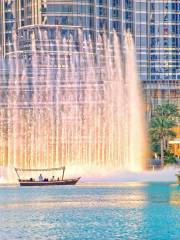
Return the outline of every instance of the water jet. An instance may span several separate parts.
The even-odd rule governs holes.
[[[89,37],[84,39],[82,34],[78,41],[74,41],[73,36],[62,37],[59,30],[55,31],[54,38],[49,38],[47,32],[39,30],[31,34],[31,44],[28,52],[23,52],[19,49],[18,40],[14,35],[14,45],[6,60],[1,61],[0,116],[0,166],[6,167],[29,168],[41,168],[58,167],[64,165],[68,167],[72,166],[77,169],[94,169],[98,168],[105,169],[113,169],[140,170],[144,169],[146,165],[147,138],[142,94],[137,72],[135,50],[131,33],[125,33],[124,44],[120,45],[118,35],[114,32],[111,42],[106,36],[97,36],[96,47]],[[7,83],[3,87],[3,78]]]

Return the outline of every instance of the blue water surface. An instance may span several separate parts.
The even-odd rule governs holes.
[[[176,240],[180,239],[180,187],[174,183],[132,183],[110,184],[81,184],[70,187],[66,186],[48,187],[19,187],[15,186],[5,187],[0,187],[0,240],[14,240],[19,239],[26,240],[57,240],[127,240]]]

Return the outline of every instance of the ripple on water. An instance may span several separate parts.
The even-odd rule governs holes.
[[[157,239],[162,240],[170,239],[174,240],[179,239],[180,225],[179,226],[180,212],[180,189],[177,185],[161,183],[153,184],[134,184],[116,184],[115,186],[102,184],[96,187],[93,185],[72,187],[38,188],[16,188],[12,187],[0,188],[0,210],[1,214],[0,223],[0,232],[1,240],[12,239],[21,239],[25,240],[34,239],[59,239],[75,240],[84,239],[95,240],[99,239],[104,240],[137,240],[142,240],[146,239],[151,240]]]

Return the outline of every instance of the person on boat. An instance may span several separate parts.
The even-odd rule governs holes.
[[[39,180],[40,182],[44,180],[43,179],[42,174],[39,175]]]
[[[55,177],[53,175],[51,181],[54,181],[55,179]]]

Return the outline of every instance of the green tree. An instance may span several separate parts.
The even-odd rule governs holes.
[[[167,146],[168,140],[173,138],[177,135],[176,134],[172,129],[176,127],[179,117],[179,111],[176,105],[168,103],[160,105],[158,105],[155,110],[150,123],[150,133],[152,141],[152,146],[156,146],[156,148],[158,143],[160,146],[160,150],[161,162],[163,166],[164,164],[164,151],[167,150]]]
[[[167,164],[176,164],[177,162],[178,157],[173,153],[167,150],[164,152],[164,162],[165,166]]]

